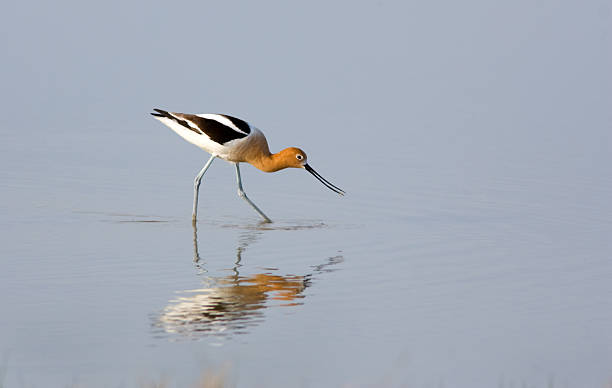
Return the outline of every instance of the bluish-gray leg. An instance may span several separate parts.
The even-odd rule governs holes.
[[[238,188],[238,195],[246,201],[266,222],[272,222],[272,220],[265,215],[247,196],[243,189],[241,180],[241,176],[239,167],[239,163],[235,163],[236,173]]]
[[[198,200],[199,188],[202,178],[204,174],[210,166],[216,156],[212,155],[211,157],[200,171],[195,178],[194,183],[194,200],[193,205],[192,222],[194,223],[196,222],[197,214]]]

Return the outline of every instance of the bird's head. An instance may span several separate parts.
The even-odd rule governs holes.
[[[328,188],[340,195],[346,194],[343,190],[332,184],[315,171],[307,162],[307,156],[305,152],[299,148],[295,147],[289,147],[279,152],[278,157],[284,166],[283,168],[302,168],[310,173]]]
[[[305,152],[299,148],[295,147],[289,147],[279,152],[278,157],[282,163],[286,168],[303,168],[307,163],[307,156]]]

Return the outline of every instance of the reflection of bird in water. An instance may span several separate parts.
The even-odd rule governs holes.
[[[342,262],[342,256],[331,257],[324,263],[314,267],[313,273],[302,276],[294,275],[278,275],[270,273],[263,273],[240,277],[239,271],[242,256],[248,245],[256,241],[262,232],[257,230],[250,230],[241,237],[236,253],[236,260],[232,275],[207,279],[208,287],[185,291],[183,295],[171,301],[160,317],[157,325],[169,333],[177,333],[187,337],[199,337],[207,335],[227,335],[243,333],[250,327],[263,321],[263,308],[275,306],[294,306],[302,303],[304,289],[309,286],[312,274],[330,271],[326,267]],[[198,250],[197,229],[194,225],[194,261],[197,268],[204,272]]]
[[[217,279],[217,286],[187,291],[193,295],[178,297],[167,307],[160,318],[160,322],[166,332],[181,334],[187,336],[198,336],[204,334],[229,334],[242,332],[248,327],[258,322],[262,315],[258,310],[265,308],[268,298],[289,302],[284,305],[294,305],[299,304],[295,300],[304,296],[299,294],[304,290],[307,284],[303,276],[278,276],[266,274],[259,274],[248,277],[230,276]]]

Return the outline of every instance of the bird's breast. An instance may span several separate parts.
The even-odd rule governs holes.
[[[233,162],[245,162],[250,163],[254,161],[270,155],[269,147],[264,134],[259,130],[254,127],[250,134],[244,138],[233,140],[224,144],[224,154],[219,156],[224,159]]]

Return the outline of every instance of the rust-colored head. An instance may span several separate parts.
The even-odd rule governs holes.
[[[296,147],[289,147],[275,154],[273,154],[264,158],[260,158],[250,163],[261,170],[267,172],[274,172],[286,168],[302,168],[310,173],[328,188],[340,195],[344,195],[345,193],[342,189],[332,184],[315,171],[307,162],[307,156],[304,151]]]
[[[277,159],[277,163],[285,168],[304,168],[304,166],[307,162],[307,157],[306,153],[302,150],[296,147],[291,147],[284,149],[278,153],[275,159]]]

